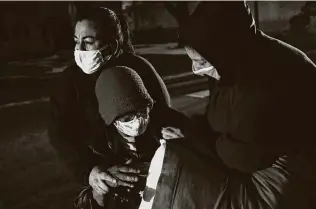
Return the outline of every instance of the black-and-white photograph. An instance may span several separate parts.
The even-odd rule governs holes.
[[[316,64],[316,1],[0,1],[0,209],[316,209]]]

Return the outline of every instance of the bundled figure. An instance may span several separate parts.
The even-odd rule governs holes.
[[[198,139],[190,140],[194,136],[190,120],[179,112],[168,107],[164,109],[157,109],[153,108],[154,101],[147,90],[141,78],[134,70],[124,67],[112,67],[103,71],[97,80],[95,89],[100,113],[105,125],[106,139],[96,139],[88,145],[94,156],[90,159],[96,166],[91,170],[88,185],[83,188],[76,201],[76,208],[132,208],[183,208],[187,205],[195,206],[197,202],[185,199],[189,194],[203,200],[197,204],[203,205],[215,202],[210,198],[206,198],[207,194],[211,194],[212,183],[210,187],[204,183],[209,181],[210,170],[206,171],[211,166],[207,166],[213,159],[210,151],[205,149]],[[214,164],[211,173],[215,173],[221,169]],[[202,189],[197,193],[193,190]],[[220,178],[214,178],[215,182]],[[173,193],[178,195],[173,197]],[[179,127],[179,129],[171,127]]]
[[[181,29],[180,35],[181,43],[184,43],[187,53],[193,62],[192,69],[195,74],[210,77],[215,82],[210,88],[210,98],[207,111],[208,130],[212,131],[212,136],[218,136],[209,139],[213,144],[218,156],[228,170],[226,174],[227,179],[218,197],[216,208],[285,209],[315,208],[316,202],[316,168],[314,160],[316,153],[314,123],[316,116],[316,101],[313,97],[316,89],[316,66],[303,52],[281,41],[268,36],[257,28],[247,4],[243,2],[201,2],[189,18],[186,26]]]

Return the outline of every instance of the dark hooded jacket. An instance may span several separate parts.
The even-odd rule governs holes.
[[[316,100],[313,95],[316,88],[316,66],[303,52],[281,41],[268,36],[257,28],[247,5],[243,2],[201,2],[190,18],[186,27],[182,29],[180,36],[183,43],[192,47],[211,63],[217,70],[221,78],[210,90],[211,95],[207,111],[208,122],[213,132],[220,136],[211,140],[215,141],[217,154],[227,168],[231,169],[234,175],[228,175],[224,190],[218,198],[221,208],[314,208],[316,204],[315,187],[316,170],[314,161],[316,152],[315,141],[314,121],[316,117]]]
[[[154,201],[153,209],[168,208],[205,208],[205,206],[212,207],[215,203],[218,194],[225,179],[225,175],[217,175],[223,173],[221,168],[213,156],[211,151],[206,149],[200,138],[195,136],[190,120],[178,112],[168,107],[162,109],[152,108],[149,115],[149,123],[144,133],[136,137],[134,145],[136,149],[130,149],[126,141],[117,130],[113,124],[118,118],[125,115],[147,107],[151,107],[153,102],[139,75],[132,69],[120,66],[116,66],[108,69],[102,72],[97,80],[95,90],[101,116],[107,126],[105,128],[106,140],[98,139],[90,140],[89,147],[95,158],[91,159],[95,164],[102,166],[105,170],[112,166],[124,165],[128,160],[130,166],[142,167],[145,173],[141,173],[140,180],[128,193],[124,187],[111,188],[105,196],[97,195],[93,196],[92,189],[89,185],[83,189],[76,200],[76,207],[81,209],[90,208],[99,208],[96,202],[108,208],[114,209],[127,208],[134,209],[138,208],[141,199],[139,192],[143,190],[143,200],[148,202],[153,197]],[[167,140],[158,152],[161,152],[166,147],[166,152],[163,159],[162,172],[158,183],[157,188],[145,187],[146,171],[162,137],[161,131],[163,127],[171,127],[178,127],[185,137],[179,139]],[[110,113],[105,110],[111,110]],[[117,193],[116,197],[113,193]]]
[[[72,66],[66,69],[55,83],[52,89],[51,98],[51,108],[50,123],[48,129],[51,144],[54,146],[58,153],[81,183],[83,176],[87,176],[92,167],[91,153],[87,145],[88,141],[99,139],[105,140],[104,123],[101,118],[99,113],[94,91],[96,79],[101,71],[95,73],[91,75],[84,74],[80,68],[74,63]],[[111,66],[126,66],[134,70],[139,74],[143,81],[145,86],[155,102],[155,107],[158,108],[171,105],[170,97],[166,87],[163,81],[152,65],[148,61],[141,57],[130,53],[124,53],[114,59],[101,68],[105,69]]]
[[[159,146],[159,140],[162,139],[161,131],[163,127],[167,127],[171,126],[180,128],[185,136],[185,138],[176,140],[188,142],[187,138],[191,136],[192,133],[190,120],[184,115],[175,110],[168,107],[161,109],[153,109],[150,113],[150,122],[144,134],[136,137],[135,144],[138,151],[135,153],[129,149],[125,139],[120,135],[114,125],[112,125],[105,127],[106,139],[108,140],[99,140],[101,139],[90,140],[87,144],[93,157],[89,159],[96,165],[102,165],[104,169],[108,168],[115,165],[124,165],[128,160],[132,160],[130,166],[138,168],[142,170],[141,174],[146,176],[144,178],[140,177],[140,180],[130,192],[127,192],[126,187],[112,188],[106,196],[97,200],[104,202],[104,208],[115,209],[123,209],[128,208],[133,209],[137,209],[140,203],[141,199],[139,192],[144,190],[146,177],[151,160],[156,150]],[[75,207],[81,209],[91,208],[95,209],[103,207],[98,206],[96,200],[92,195],[92,188],[85,181],[86,186],[83,187],[75,201]],[[175,167],[178,163],[169,157],[164,160],[166,165],[164,166],[170,166],[170,164]],[[165,194],[169,195],[169,192],[165,193],[164,189],[157,191],[161,194]],[[176,182],[176,178],[172,179],[172,183]],[[170,170],[174,176],[177,173]],[[125,202],[121,201],[123,198],[128,200]],[[185,147],[191,147],[187,143]],[[118,196],[114,196],[114,192],[118,194]],[[164,208],[159,206],[156,208]]]

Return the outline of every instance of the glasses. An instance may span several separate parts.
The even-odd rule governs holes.
[[[141,117],[146,119],[149,118],[150,107],[145,107],[147,108],[144,108],[136,112],[131,113],[119,118],[118,121],[123,122],[128,122],[132,121],[136,117]]]

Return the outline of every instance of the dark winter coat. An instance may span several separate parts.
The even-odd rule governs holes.
[[[224,164],[237,174],[228,176],[225,185],[225,190],[219,197],[222,208],[314,208],[316,204],[316,168],[314,160],[316,155],[315,137],[316,100],[314,96],[316,88],[316,66],[303,52],[279,40],[272,38],[257,29],[251,14],[243,2],[202,2],[197,8],[189,20],[188,27],[182,30],[182,40],[196,50],[216,68],[221,78],[210,90],[211,94],[207,112],[208,121],[211,129],[219,135],[215,140],[217,153]]]
[[[144,134],[135,138],[135,145],[137,149],[137,153],[135,153],[129,149],[123,137],[121,136],[113,125],[105,127],[106,140],[102,140],[98,139],[92,140],[87,144],[92,154],[90,159],[95,165],[99,165],[106,169],[116,165],[124,165],[126,161],[132,159],[132,163],[131,165],[143,167],[143,171],[147,172],[149,168],[150,162],[156,150],[159,146],[159,140],[162,139],[161,132],[162,128],[170,126],[179,127],[185,135],[185,138],[176,140],[182,140],[187,141],[192,132],[190,121],[187,117],[177,111],[167,107],[162,109],[153,109],[150,114],[150,122]],[[130,208],[131,209],[137,209],[140,203],[141,199],[139,192],[144,190],[146,177],[145,177],[129,192],[127,192],[125,187],[113,189],[105,196],[104,201],[105,208],[118,209]],[[86,185],[80,193],[76,201],[76,207],[82,209],[91,208],[91,207],[95,209],[99,207],[92,196],[92,189],[86,181]],[[123,203],[120,201],[123,197],[128,199],[128,201]],[[113,196],[115,191],[118,195],[117,197]],[[168,162],[173,160],[168,158]],[[164,192],[162,189],[158,192]]]
[[[90,152],[86,146],[88,141],[105,138],[104,123],[99,114],[94,91],[96,79],[99,73],[88,75],[84,74],[81,69],[74,64],[63,72],[59,79],[54,86],[51,97],[51,117],[50,124],[48,128],[51,143],[75,174],[79,181],[82,182],[82,177],[87,174],[92,166],[86,157]],[[148,61],[141,57],[133,54],[122,54],[117,59],[112,60],[103,67],[103,70],[111,66],[126,66],[136,71],[142,79],[146,88],[154,100],[156,108],[170,106],[170,96],[164,83],[159,75]]]

